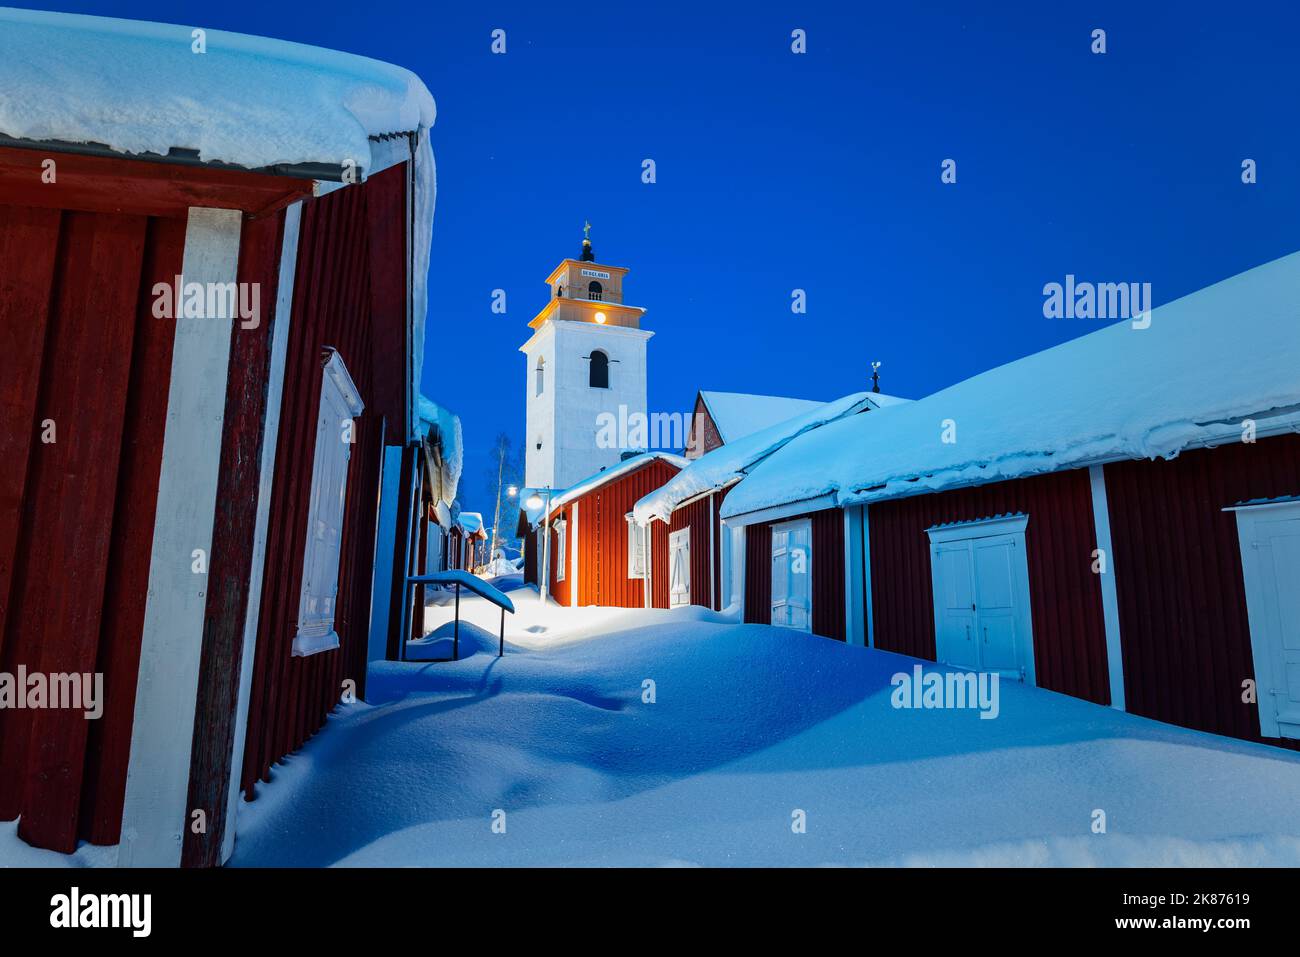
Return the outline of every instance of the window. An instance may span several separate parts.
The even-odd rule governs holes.
[[[632,514],[628,513],[625,518],[628,523],[628,542],[627,565],[629,579],[645,579],[645,538],[647,529],[634,521]]]
[[[324,368],[316,426],[316,436],[297,630],[292,646],[292,656],[307,656],[339,647],[340,641],[334,628],[348,467],[354,434],[354,419],[365,408],[338,352],[329,348]]]
[[[609,359],[606,353],[596,349],[590,354],[589,382],[590,388],[609,388]]]
[[[588,292],[588,300],[603,301],[603,288],[600,282],[593,280],[589,283]]]
[[[537,362],[535,374],[535,395],[542,396],[544,389],[544,358],[539,356]]]
[[[691,604],[690,545],[690,527],[669,533],[669,606],[674,608]]]
[[[556,574],[555,578],[556,582],[565,580],[565,572],[567,563],[566,544],[566,522],[562,518],[553,523],[557,538],[555,547],[556,563]]]

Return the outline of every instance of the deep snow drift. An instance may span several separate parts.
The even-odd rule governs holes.
[[[915,660],[767,626],[737,625],[701,608],[654,612],[545,607],[510,579],[518,615],[507,617],[507,656],[495,658],[499,609],[462,593],[461,662],[383,664],[371,680],[372,704],[345,708],[240,811],[235,865],[663,865],[964,864],[1300,864],[1300,758],[1280,750],[1174,728],[1038,689],[1003,683],[997,720],[981,720],[974,710],[898,710],[890,705],[891,675],[910,671]],[[429,608],[437,643],[449,633],[450,606]],[[791,829],[796,810],[806,815],[806,834]],[[1106,833],[1092,833],[1097,810],[1106,815]],[[642,701],[646,680],[654,681],[655,703]]]

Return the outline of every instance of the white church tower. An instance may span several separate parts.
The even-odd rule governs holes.
[[[646,348],[652,332],[641,329],[642,308],[624,304],[623,283],[627,268],[600,264],[594,259],[587,223],[580,260],[564,259],[546,279],[551,299],[529,324],[534,334],[520,349],[527,356],[526,409],[526,486],[563,489],[620,460],[625,448],[601,448],[596,439],[604,412],[625,423],[635,413],[647,413]]]

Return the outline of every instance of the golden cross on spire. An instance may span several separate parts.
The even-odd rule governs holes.
[[[589,221],[584,221],[584,240],[589,240],[589,236],[591,225]]]

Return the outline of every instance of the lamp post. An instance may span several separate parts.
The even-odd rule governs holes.
[[[545,505],[542,517],[543,535],[543,544],[542,561],[538,576],[539,588],[539,601],[545,604],[549,591],[549,541],[550,537],[549,516],[550,504],[552,492],[551,488],[548,484],[542,491],[545,495],[545,500],[536,490],[525,503],[528,508],[534,510]]]

